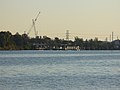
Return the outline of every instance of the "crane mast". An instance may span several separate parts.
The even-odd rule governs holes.
[[[32,21],[32,25],[27,33],[28,36],[33,28],[34,29],[35,37],[36,37],[38,33],[36,29],[35,24],[40,14],[40,12],[39,12],[34,20],[33,18]]]

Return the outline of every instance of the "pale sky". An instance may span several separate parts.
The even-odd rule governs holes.
[[[117,36],[120,38],[120,0],[0,0],[0,31],[4,30],[8,31],[8,30],[12,32],[14,35],[17,31],[21,34],[25,32],[24,31],[28,32],[29,29],[32,24],[32,19],[34,19],[40,10],[41,13],[36,23],[36,28],[39,33],[40,34],[37,35],[42,36],[46,35],[52,38],[54,37],[65,38],[65,34],[66,30],[70,30],[70,37],[71,39],[77,36],[84,39],[97,37],[100,39],[104,40],[107,36],[109,40],[109,37],[112,31],[114,32],[114,37],[116,40]],[[30,34],[31,37],[35,36],[34,35],[34,31],[32,30]]]

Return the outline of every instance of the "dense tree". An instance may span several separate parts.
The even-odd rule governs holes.
[[[22,38],[23,48],[27,50],[31,49],[31,45],[32,46],[30,42],[30,40],[27,34],[22,34]]]
[[[21,36],[18,32],[14,35],[12,35],[9,31],[3,32],[4,31],[0,32],[0,49],[3,50],[22,50],[20,49],[24,50],[37,49],[54,50],[65,49],[67,46],[72,47],[80,47],[81,50],[109,50],[118,49],[116,50],[120,49],[120,41],[118,40],[112,42],[102,41],[98,40],[98,38],[87,40],[87,38],[84,42],[83,38],[75,37],[75,40],[74,41],[68,40],[60,39],[57,37],[56,37],[53,39],[50,38],[46,36],[41,37],[37,36],[36,38],[29,38],[27,34],[22,34]]]
[[[81,47],[82,50],[84,46],[84,43],[83,38],[81,38],[75,37],[75,41],[74,42],[75,46],[77,46]]]
[[[23,40],[21,35],[17,32],[16,34],[12,36],[12,39],[16,47],[16,49],[23,49]]]
[[[6,32],[0,32],[0,49],[10,49],[15,46],[13,44],[11,37],[12,39],[12,34],[8,31]]]

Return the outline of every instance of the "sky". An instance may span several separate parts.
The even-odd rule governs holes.
[[[35,19],[39,11],[41,12],[36,23],[36,27],[39,36],[43,36],[45,35],[51,37],[51,38],[58,37],[62,39],[66,37],[66,30],[69,30],[70,39],[74,39],[75,36],[86,39],[98,37],[98,39],[103,40],[107,37],[109,39],[111,33],[114,32],[114,39],[119,38],[120,38],[120,0],[0,0],[0,31],[9,31],[13,33],[14,35],[17,31],[18,32],[22,35],[25,31],[27,33],[30,28],[32,24],[32,19]],[[34,35],[34,30],[32,30],[29,35],[29,36],[33,37]]]

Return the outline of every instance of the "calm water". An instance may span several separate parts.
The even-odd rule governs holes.
[[[0,90],[120,90],[120,51],[0,51]]]

